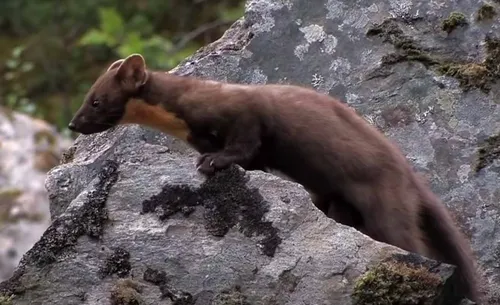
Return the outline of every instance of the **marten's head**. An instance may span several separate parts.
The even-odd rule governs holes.
[[[127,104],[131,99],[135,98],[148,79],[148,75],[144,58],[138,54],[132,54],[126,58],[118,60],[111,64],[107,71],[99,77],[91,87],[85,98],[83,103],[72,119],[68,126],[70,130],[84,134],[90,134],[102,132],[120,123],[126,114]]]

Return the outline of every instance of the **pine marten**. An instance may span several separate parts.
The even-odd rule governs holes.
[[[300,86],[268,84],[264,85],[247,85],[226,83],[148,70],[141,54],[133,54],[115,62],[96,81],[89,90],[82,105],[68,125],[70,130],[84,134],[98,133],[120,124],[139,124],[159,130],[187,142],[200,153],[197,163],[197,169],[208,176],[235,163],[247,170],[277,170],[303,186],[311,193],[315,205],[334,220],[356,228],[376,240],[457,266],[466,296],[476,302],[479,298],[475,262],[469,245],[454,224],[445,207],[413,169],[399,149],[379,131],[346,105],[331,96]]]

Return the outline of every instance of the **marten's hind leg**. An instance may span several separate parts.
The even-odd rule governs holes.
[[[407,251],[425,255],[427,248],[423,240],[423,233],[420,228],[419,223],[419,200],[418,195],[410,188],[396,187],[390,187],[384,188],[382,184],[376,187],[370,186],[359,186],[356,191],[350,193],[353,204],[360,212],[364,220],[364,226],[368,235],[374,239],[398,247]]]

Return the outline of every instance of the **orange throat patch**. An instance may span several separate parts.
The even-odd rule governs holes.
[[[148,105],[145,101],[138,99],[132,99],[127,102],[125,113],[119,124],[137,124],[147,126],[177,138],[186,142],[190,131],[185,121],[177,117],[174,113],[167,111],[160,105]]]

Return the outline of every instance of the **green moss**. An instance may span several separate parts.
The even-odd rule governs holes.
[[[442,63],[438,68],[438,72],[444,75],[456,78],[459,82],[461,87],[466,91],[475,88],[481,89],[483,92],[488,93],[491,89],[491,84],[496,82],[496,80],[500,78],[500,40],[496,38],[492,38],[488,36],[485,39],[487,56],[483,63],[478,63],[467,62],[459,63],[455,62],[447,63]]]
[[[477,174],[480,170],[489,165],[496,159],[500,158],[500,134],[493,136],[489,137],[485,142],[479,149],[477,155],[477,159],[476,164],[474,169]]]
[[[0,295],[0,305],[12,305],[12,301],[14,297],[14,295],[9,295],[11,296],[3,295],[4,294]]]
[[[450,33],[458,27],[465,26],[468,24],[466,17],[463,13],[457,12],[453,12],[444,20],[443,21],[441,27],[443,31],[447,31],[445,32]]]
[[[469,90],[474,87],[479,88],[483,88],[487,86],[489,82],[489,74],[487,68],[483,65],[475,63],[447,63],[439,66],[438,69],[439,72],[444,75],[456,78],[459,82],[461,87],[465,89],[465,90]]]
[[[141,296],[142,288],[139,283],[131,279],[119,279],[113,287],[112,287],[110,295],[110,301],[111,305],[139,305],[144,304],[143,300]]]
[[[479,9],[476,14],[476,19],[477,21],[481,21],[487,19],[491,19],[497,14],[495,9],[492,5],[488,4],[483,4]]]
[[[374,305],[383,305],[387,304],[400,305],[431,305],[436,297],[437,288],[441,283],[441,278],[437,275],[429,272],[426,268],[413,266],[400,262],[392,261],[390,262],[382,262],[367,272],[356,281],[352,295],[353,299],[355,305],[363,305],[367,304]]]

